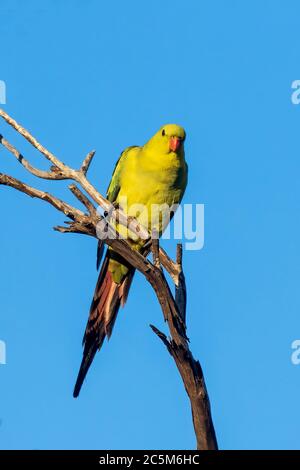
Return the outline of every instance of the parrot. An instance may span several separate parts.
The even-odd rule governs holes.
[[[177,124],[168,124],[163,126],[142,146],[132,146],[125,149],[121,154],[115,166],[107,192],[107,198],[114,206],[123,210],[128,217],[133,217],[151,233],[155,230],[160,237],[174,213],[164,219],[164,212],[175,205],[175,209],[181,201],[187,185],[188,173],[188,167],[185,159],[184,144],[186,136],[185,130]],[[73,394],[74,398],[78,397],[83,383],[97,351],[101,349],[105,338],[110,339],[120,306],[124,307],[133,278],[135,270],[128,262],[110,247],[108,247],[100,271],[90,309],[89,316],[83,339],[83,356]],[[116,225],[118,232],[128,236],[128,241],[133,249],[142,252],[145,240],[140,239],[121,225]],[[103,255],[104,241],[99,241],[97,262],[98,266]],[[153,217],[151,211],[153,207],[161,207],[163,212]]]

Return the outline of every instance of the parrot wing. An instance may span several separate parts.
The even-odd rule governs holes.
[[[131,146],[127,148],[121,153],[121,154],[115,166],[111,180],[111,181],[107,190],[107,199],[112,203],[116,201],[118,194],[120,190],[120,178],[125,162],[126,159],[130,153],[132,149],[140,148],[137,146]]]
[[[115,165],[112,176],[109,186],[107,190],[107,199],[112,203],[116,201],[118,194],[120,190],[120,177],[126,158],[129,154],[132,149],[140,148],[137,146],[130,146],[125,149],[121,154]],[[102,259],[104,251],[104,242],[101,240],[99,240],[98,243],[97,253],[96,268],[98,270],[100,266]]]

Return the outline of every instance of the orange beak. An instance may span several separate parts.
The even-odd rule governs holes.
[[[179,148],[181,145],[181,139],[175,136],[172,136],[169,141],[169,148],[174,152],[176,152]]]

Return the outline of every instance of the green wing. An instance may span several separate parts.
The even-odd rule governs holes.
[[[123,167],[125,161],[128,155],[132,149],[138,148],[138,146],[131,146],[127,148],[121,153],[121,154],[115,166],[111,180],[111,181],[107,190],[107,199],[112,203],[116,201],[118,194],[120,190],[120,177]]]
[[[128,155],[132,149],[140,148],[137,146],[132,146],[125,149],[121,154],[114,168],[113,174],[107,191],[107,198],[112,204],[116,201],[118,194],[120,190],[120,177],[123,167],[125,161]],[[104,244],[103,240],[98,240],[97,259],[97,263],[96,261],[97,270],[99,269],[103,254],[104,248]]]

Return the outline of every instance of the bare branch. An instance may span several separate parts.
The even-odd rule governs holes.
[[[172,340],[168,340],[165,334],[152,325],[150,325],[155,334],[159,337],[166,347],[168,351],[173,358],[175,362],[183,381],[185,388],[190,399],[194,427],[197,440],[197,450],[218,450],[217,440],[211,415],[210,403],[204,378],[202,369],[199,362],[194,359],[190,350],[182,345],[178,345]]]
[[[171,355],[171,348],[170,343],[166,335],[162,332],[156,327],[154,325],[150,324],[150,327],[153,331],[158,337],[158,338],[162,340],[162,341],[165,345],[170,353]]]
[[[60,172],[46,171],[40,170],[32,166],[15,147],[11,144],[1,135],[0,136],[0,142],[9,152],[13,154],[18,161],[22,164],[25,169],[35,176],[39,177],[40,178],[51,180],[61,180],[66,179]]]
[[[186,307],[187,297],[186,286],[185,277],[183,272],[182,270],[179,274],[178,278],[178,282],[175,286],[175,301],[181,318],[184,324],[186,325]]]
[[[89,152],[84,160],[80,169],[81,172],[85,175],[86,175],[89,169],[91,163],[96,152],[94,151],[90,151],[92,152]]]
[[[94,201],[104,209],[104,211],[109,212],[112,218],[122,225],[126,227],[130,226],[130,230],[136,234],[140,238],[145,240],[149,239],[149,233],[147,229],[140,224],[134,219],[129,221],[126,215],[119,209],[111,210],[112,206],[110,202],[104,198],[88,180],[82,168],[79,170],[75,170],[69,167],[59,160],[54,154],[50,152],[38,142],[36,138],[31,135],[28,131],[7,114],[4,110],[0,109],[0,116],[19,133],[34,147],[38,150],[51,162],[58,173],[60,172],[64,179],[70,179],[75,181],[81,185],[81,186]],[[89,154],[86,158],[83,167],[88,167],[93,157]]]
[[[92,203],[83,193],[75,184],[72,184],[68,186],[70,190],[75,196],[87,209],[90,215],[95,216],[96,216],[97,212],[96,208],[95,207]]]
[[[178,243],[180,244],[177,244],[176,257],[176,261],[178,268],[178,270],[182,270],[182,244]]]
[[[177,305],[180,316],[184,323],[186,324],[186,309],[187,295],[185,278],[182,266],[182,244],[177,244],[176,262],[178,271],[178,274],[175,285],[175,301]]]
[[[177,263],[173,262],[171,258],[168,255],[162,247],[160,247],[160,259],[161,263],[165,268],[171,277],[175,285],[179,284],[178,283],[178,278],[180,271],[179,266]]]
[[[86,217],[83,212],[75,208],[70,205],[46,192],[36,189],[24,183],[17,179],[5,174],[0,173],[0,184],[4,185],[9,186],[19,191],[24,193],[33,198],[38,198],[50,204],[58,210],[64,213],[68,217],[74,220],[74,219],[78,218],[78,219]]]
[[[55,225],[54,230],[59,232],[62,233],[73,233],[87,235],[94,237],[95,235],[94,231],[92,230],[91,226],[87,225],[85,226],[83,223],[75,221],[68,226],[56,226]]]
[[[160,265],[159,248],[159,243],[158,234],[156,230],[153,230],[152,233],[152,244],[153,262],[155,267],[159,269],[160,269]]]
[[[69,168],[62,163],[55,155],[50,152],[45,148],[24,128],[8,115],[4,110],[0,109],[0,116],[21,135],[33,146],[38,150],[54,165],[58,168],[63,171],[64,175],[68,173]]]
[[[181,334],[178,335],[174,334],[174,327],[177,331],[178,324],[181,328],[180,321],[174,323],[174,318],[166,317],[171,335],[170,341],[164,334],[154,326],[150,325],[155,334],[160,338],[173,358],[181,376],[190,400],[194,427],[197,440],[197,448],[200,450],[217,450],[218,447],[211,414],[209,399],[202,370],[199,362],[194,359],[187,342],[181,339]],[[178,275],[178,283],[175,287],[176,294],[175,299],[177,307],[176,314],[177,312],[185,327],[186,301],[186,289],[184,275],[182,269],[182,244],[177,244],[177,255],[176,259],[178,268],[180,271]]]
[[[136,269],[142,273],[154,289],[165,319],[167,321],[171,337],[170,339],[162,332],[152,325],[152,330],[162,341],[175,361],[190,400],[198,449],[217,449],[217,443],[212,420],[209,401],[202,370],[199,362],[194,359],[189,347],[189,343],[186,333],[186,289],[184,276],[182,268],[182,245],[177,246],[176,262],[175,263],[159,245],[157,237],[152,240],[153,264],[146,257],[150,248],[148,231],[138,223],[135,219],[129,218],[121,211],[115,207],[111,215],[111,203],[104,198],[89,182],[85,177],[95,152],[88,154],[79,170],[74,170],[63,163],[43,146],[25,129],[0,109],[0,116],[45,156],[52,164],[49,172],[44,172],[35,168],[6,140],[1,136],[1,144],[16,157],[25,169],[36,176],[47,179],[69,179],[79,183],[81,187],[91,198],[120,223],[128,227],[140,237],[148,240],[144,255],[132,249],[128,241],[121,238],[115,238],[115,230],[106,222],[107,232],[103,233],[103,241],[124,258]],[[88,235],[97,238],[98,222],[103,219],[97,212],[96,208],[86,195],[74,183],[68,187],[75,196],[85,207],[88,213],[86,214],[52,195],[34,188],[10,176],[0,173],[0,184],[9,186],[30,196],[47,202],[71,219],[66,226],[58,226],[54,229],[62,233],[78,233]],[[160,266],[160,262],[175,282],[175,300]]]

